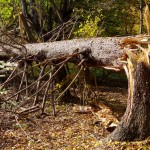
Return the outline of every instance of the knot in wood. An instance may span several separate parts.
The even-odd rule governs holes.
[[[91,50],[90,48],[86,47],[85,46],[82,50],[82,52],[80,52],[80,56],[79,54],[80,59],[89,59],[90,58]]]
[[[46,59],[47,58],[46,54],[47,54],[45,51],[41,50],[41,52],[40,50],[34,58],[39,61],[42,61]]]

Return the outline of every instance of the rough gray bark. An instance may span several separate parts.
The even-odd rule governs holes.
[[[100,66],[112,66],[117,67],[121,65],[122,64],[118,58],[122,55],[123,52],[122,51],[119,45],[119,43],[122,38],[116,37],[109,37],[105,38],[103,37],[99,37],[101,38],[82,39],[78,39],[62,41],[58,41],[49,43],[43,43],[27,44],[23,46],[25,47],[20,46],[16,46],[19,48],[15,48],[11,46],[0,45],[0,56],[2,56],[5,54],[1,54],[5,51],[6,52],[8,56],[24,56],[26,53],[27,51],[27,55],[33,55],[37,56],[44,55],[45,58],[51,58],[63,56],[70,55],[76,52],[88,52],[86,56],[87,60],[88,58],[89,63],[93,61],[95,62],[95,65]]]

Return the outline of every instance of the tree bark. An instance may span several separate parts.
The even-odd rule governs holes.
[[[26,0],[20,0],[22,8],[23,15],[26,17],[29,15],[27,9],[27,5]]]
[[[38,58],[42,57],[47,58],[61,57],[65,56],[70,55],[77,52],[83,52],[80,59],[86,58],[87,62],[88,63],[93,65],[93,61],[95,66],[111,66],[118,67],[122,65],[122,62],[117,58],[120,58],[123,53],[119,45],[119,43],[122,38],[120,37],[115,37],[111,38],[99,37],[101,38],[82,39],[78,39],[62,41],[58,41],[49,43],[43,43],[27,44],[23,46],[17,45],[15,46],[17,47],[5,45],[0,44],[0,56],[4,55],[4,52],[8,54],[6,55],[10,57],[15,56],[17,56],[24,57],[26,54],[29,55],[37,56]]]
[[[126,111],[120,123],[120,124],[108,138],[109,140],[116,141],[125,141],[142,140],[149,136],[150,136],[150,77],[150,70],[149,66],[145,65],[145,64],[141,62],[137,64],[137,65],[129,78],[129,93],[128,98]]]
[[[29,0],[30,12],[31,20],[33,24],[35,31],[37,34],[39,36],[41,32],[41,27],[39,21],[38,17],[39,18],[38,14],[36,10],[36,5],[35,0]]]

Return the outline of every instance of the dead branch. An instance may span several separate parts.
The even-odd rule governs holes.
[[[45,69],[47,65],[44,65],[41,70],[37,83],[36,90],[36,94],[37,93],[34,99],[34,101],[33,105],[34,107],[37,103],[38,96],[38,92],[37,92],[39,89],[39,88],[41,81],[41,77],[43,76]]]
[[[67,91],[77,78],[81,72],[83,68],[83,67],[82,65],[80,69],[74,78],[68,86],[58,97],[55,101],[56,101],[61,98],[66,91]]]
[[[16,113],[20,115],[25,115],[30,113],[35,112],[38,110],[40,110],[40,109],[39,105],[35,105],[37,106],[33,106],[29,108],[23,110],[19,112]]]

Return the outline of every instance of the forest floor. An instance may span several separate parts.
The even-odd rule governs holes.
[[[11,121],[6,119],[5,121],[3,120],[5,128],[1,129],[0,140],[0,149],[3,150],[47,150],[88,150],[100,147],[96,149],[105,150],[146,150],[150,149],[150,138],[143,141],[137,142],[123,142],[121,143],[117,142],[109,143],[102,145],[101,139],[105,138],[110,134],[101,123],[97,121],[99,119],[92,113],[75,113],[73,109],[74,106],[71,104],[66,104],[62,105],[56,105],[57,115],[58,116],[54,117],[51,112],[51,108],[47,108],[48,115],[29,114],[27,118],[16,118]],[[107,85],[103,86],[103,85],[99,87],[100,91],[100,100],[104,101],[113,112],[114,115],[120,120],[124,112],[126,107],[127,93],[127,86],[116,87],[114,82],[114,85]],[[0,111],[1,118],[5,115]],[[10,114],[4,114],[8,117]]]

